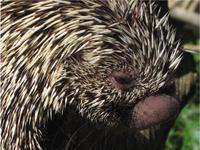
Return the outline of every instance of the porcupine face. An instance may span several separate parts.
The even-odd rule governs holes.
[[[88,38],[88,42],[83,51],[76,56],[76,55],[70,60],[70,64],[66,70],[70,70],[72,82],[78,85],[79,89],[79,93],[77,97],[78,101],[78,109],[80,113],[90,119],[98,122],[102,122],[110,126],[116,126],[120,124],[125,124],[129,126],[133,120],[134,114],[141,113],[133,110],[135,104],[149,96],[155,94],[162,88],[168,85],[168,82],[171,77],[180,60],[179,43],[174,40],[175,34],[174,32],[168,24],[166,16],[160,19],[156,13],[155,8],[152,4],[148,5],[138,2],[124,2],[104,1],[101,6],[96,8],[92,13],[94,18],[94,22],[89,28],[92,35]],[[81,25],[79,29],[85,29]],[[172,102],[172,106],[177,104]],[[139,105],[137,109],[141,109]],[[168,105],[167,103],[162,105]]]

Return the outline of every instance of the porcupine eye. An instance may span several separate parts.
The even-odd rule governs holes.
[[[131,78],[130,77],[122,76],[116,76],[115,78],[116,82],[117,82],[119,83],[117,84],[126,85],[130,84],[131,80]]]
[[[135,79],[131,73],[130,72],[122,71],[117,71],[113,72],[110,76],[110,80],[112,85],[116,88],[120,90],[127,91],[131,89],[134,85],[135,83]]]

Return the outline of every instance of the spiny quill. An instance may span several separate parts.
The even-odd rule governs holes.
[[[175,32],[168,23],[168,14],[160,19],[155,5],[133,0],[125,0],[121,1],[115,0],[106,1],[102,0],[81,0],[77,1],[71,0],[49,0],[41,1],[13,0],[1,2],[1,68],[0,72],[1,76],[1,106],[0,113],[1,121],[0,125],[1,131],[1,139],[0,141],[1,149],[10,149],[14,150],[27,149],[33,150],[38,149],[42,149],[41,142],[44,137],[44,133],[40,128],[45,125],[47,121],[52,119],[52,114],[62,114],[68,107],[73,106],[82,116],[87,118],[93,122],[100,122],[111,127],[117,126],[120,123],[121,117],[110,111],[114,105],[131,105],[147,95],[155,93],[161,88],[166,86],[171,79],[181,59],[180,44],[175,39]],[[124,70],[127,72],[134,72],[134,88],[125,91],[115,88],[109,78],[113,71],[119,71]]]

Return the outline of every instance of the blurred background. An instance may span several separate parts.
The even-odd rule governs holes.
[[[181,76],[178,82],[180,87],[179,90],[184,94],[179,96],[185,100],[187,104],[182,110],[178,118],[175,123],[173,128],[170,132],[166,145],[166,150],[200,150],[200,78],[199,80],[200,72],[200,0],[167,0],[163,1],[156,1],[162,8],[163,14],[169,10],[170,16],[170,20],[174,27],[176,28],[178,37],[182,40],[183,46],[185,51],[187,52],[179,70],[180,76]]]

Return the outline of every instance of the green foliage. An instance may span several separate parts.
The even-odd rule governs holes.
[[[193,56],[196,63],[196,69],[199,74],[200,74],[200,54],[194,54]],[[200,42],[200,41],[199,40],[199,42]],[[199,44],[200,46],[200,43]]]
[[[190,103],[183,109],[175,124],[174,128],[171,131],[169,135],[169,137],[167,141],[167,150],[199,150],[200,146],[200,123],[199,119],[200,115],[200,106],[198,103],[197,105],[192,103]]]
[[[198,79],[196,92],[192,98],[189,104],[184,108],[176,121],[176,122],[173,129],[170,131],[168,140],[167,141],[166,146],[166,150],[200,150],[200,102],[199,95],[200,93],[198,93],[200,88],[199,87],[199,79]],[[194,54],[194,59],[196,63],[196,70],[198,73],[198,77],[200,74],[200,54]],[[199,39],[197,44],[199,44],[200,46],[200,41]]]

